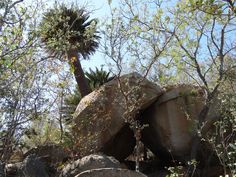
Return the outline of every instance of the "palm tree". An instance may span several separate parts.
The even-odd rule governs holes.
[[[55,7],[46,12],[43,17],[42,21],[40,25],[40,33],[42,42],[45,44],[47,51],[55,56],[59,57],[63,59],[66,58],[70,65],[72,69],[77,83],[82,97],[83,97],[90,93],[91,90],[86,80],[80,61],[81,56],[86,60],[90,54],[93,54],[98,47],[98,39],[100,38],[97,34],[96,28],[96,24],[97,24],[95,19],[89,20],[89,15],[84,8],[78,8],[72,5],[72,6],[68,8],[64,5],[55,5]]]
[[[107,82],[111,81],[110,80],[114,79],[115,76],[110,76],[110,72],[104,71],[102,67],[100,70],[96,67],[96,69],[94,72],[90,67],[89,72],[85,72],[86,78],[87,78],[91,89],[93,90],[100,87],[101,86]]]

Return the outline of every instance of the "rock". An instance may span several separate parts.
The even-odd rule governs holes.
[[[167,170],[159,170],[155,172],[148,175],[148,177],[165,177],[170,176],[170,172]]]
[[[84,171],[93,169],[102,168],[120,168],[121,166],[119,162],[114,158],[109,156],[104,155],[100,155],[92,154],[93,155],[86,156],[76,161],[71,164],[68,164],[62,171],[60,177],[73,177],[78,174]]]
[[[110,156],[114,156],[115,158],[121,162],[125,162],[124,161],[129,155],[133,153],[135,146],[136,142],[133,131],[130,128],[128,124],[125,124],[118,132],[115,136],[110,139],[99,151],[103,152],[105,154]]]
[[[19,163],[11,163],[6,165],[6,176],[9,177],[15,177],[22,176],[21,165],[22,167],[22,162],[17,162]]]
[[[201,170],[200,173],[201,176],[212,177],[217,177],[226,176],[224,177],[230,176],[230,173],[232,176],[232,172],[229,171],[231,170],[226,168],[224,172],[224,167],[222,166],[211,166],[209,167],[208,167],[204,169]]]
[[[24,158],[25,158],[31,155],[36,155],[38,159],[39,160],[46,166],[45,170],[49,176],[55,176],[57,172],[57,167],[59,163],[64,162],[69,158],[69,154],[60,146],[55,144],[46,144],[48,145],[44,145],[33,148],[24,154]]]
[[[76,177],[147,177],[147,176],[139,172],[137,172],[125,169],[106,168],[102,168],[100,169],[95,169],[86,171],[75,176]]]
[[[27,157],[23,162],[22,167],[22,171],[24,175],[22,176],[27,177],[49,177],[49,176],[46,171],[46,168],[43,162],[41,161],[40,160],[35,154],[32,154],[28,156]]]
[[[31,149],[24,154],[24,158],[32,154],[38,155],[36,156],[41,158],[41,160],[42,160],[48,164],[54,164],[62,162],[69,157],[69,156],[61,146],[53,144],[49,145],[45,145],[36,147]]]
[[[0,163],[0,177],[5,177],[5,165],[1,160]]]
[[[197,117],[203,107],[205,100],[203,89],[202,88],[189,85],[181,85],[176,87],[170,88],[151,106],[142,114],[143,124],[147,124],[150,125],[143,130],[142,139],[144,143],[154,154],[163,159],[176,159],[181,161],[189,158],[193,136],[196,131],[196,123]]]
[[[134,140],[130,140],[133,136],[132,131],[125,128],[126,134],[119,133],[121,129],[125,126],[127,127],[124,118],[126,115],[127,108],[126,107],[127,103],[125,98],[129,99],[129,107],[133,109],[129,115],[133,120],[140,110],[144,110],[158,98],[163,92],[163,91],[160,87],[144,78],[137,73],[131,73],[120,77],[120,79],[115,79],[105,84],[99,89],[94,91],[82,99],[77,108],[74,115],[74,123],[75,121],[74,131],[78,139],[78,147],[82,156],[101,151],[106,154],[113,156],[119,160],[124,160],[133,150],[135,144]],[[120,91],[119,86],[120,82],[123,92]],[[122,148],[113,149],[120,145]],[[127,94],[129,96],[125,97],[123,93]],[[115,135],[120,134],[119,137]]]
[[[163,170],[158,170],[152,173],[147,175],[149,177],[159,177],[176,176],[185,177],[189,176],[194,177],[215,177],[228,176],[224,174],[230,174],[230,170],[225,168],[226,172],[224,172],[224,168],[221,166],[210,166],[206,168],[208,169],[203,169],[195,168],[192,172],[190,166],[172,166],[174,167],[168,167],[173,169],[172,170],[162,169]]]
[[[24,159],[24,154],[22,150],[18,149],[14,150],[10,158],[9,162],[12,163],[22,162]]]

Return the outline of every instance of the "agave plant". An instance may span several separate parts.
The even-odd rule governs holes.
[[[79,8],[72,5],[71,7],[67,7],[64,5],[57,5],[52,9],[48,10],[44,15],[42,21],[40,25],[40,30],[41,40],[45,45],[47,52],[61,58],[61,56],[66,59],[69,63],[72,69],[82,97],[90,93],[91,90],[87,82],[80,62],[81,56],[85,59],[88,59],[89,54],[93,54],[98,47],[98,39],[101,38],[97,35],[96,26],[97,23],[95,19],[89,20],[89,15],[84,8]]]

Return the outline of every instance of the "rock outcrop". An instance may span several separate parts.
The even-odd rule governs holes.
[[[48,163],[49,164],[54,164],[62,162],[68,158],[69,156],[61,146],[53,144],[48,145],[40,146],[31,149],[24,154],[24,158],[25,158],[30,155],[34,154],[38,157],[39,157],[44,160],[44,162]]]
[[[161,158],[165,158],[169,157],[171,159],[186,160],[190,154],[190,151],[194,133],[196,132],[196,123],[199,114],[203,107],[205,100],[204,93],[201,88],[189,85],[181,85],[171,88],[167,89],[165,93],[153,104],[142,114],[143,124],[148,124],[149,126],[144,129],[142,136],[142,140],[147,147],[156,155]]]
[[[107,83],[97,90],[94,91],[82,99],[77,108],[74,115],[75,121],[74,131],[77,135],[78,139],[78,147],[82,153],[81,156],[100,151],[112,156],[119,160],[124,160],[133,150],[135,143],[132,132],[126,124],[124,119],[134,119],[137,114],[142,110],[146,109],[150,105],[164,92],[160,87],[144,78],[137,73],[132,73],[130,74],[124,75]],[[119,146],[122,145],[122,148],[114,148]]]
[[[108,168],[102,168],[100,169],[95,169],[86,171],[75,176],[76,177],[147,177],[147,176],[139,172],[137,172],[125,169]]]
[[[72,163],[67,165],[62,171],[60,177],[73,177],[78,174],[84,171],[93,169],[102,168],[119,168],[121,167],[119,161],[118,161],[114,158],[109,156],[92,154],[93,155],[86,156]]]
[[[33,154],[28,156],[27,156],[25,160],[24,160],[21,169],[22,167],[22,172],[24,177],[49,177],[49,175],[47,173],[45,164],[35,155]]]
[[[5,177],[5,165],[1,160],[0,163],[0,177]]]
[[[19,163],[15,163],[7,164],[5,168],[6,172],[6,176],[9,177],[17,177],[22,176],[22,169],[21,171],[22,162],[17,162]]]
[[[31,149],[23,155],[15,153],[11,162],[19,162],[5,165],[0,162],[0,177],[53,177],[57,176],[64,177],[118,177],[122,176],[129,177],[146,177],[142,173],[131,171],[135,169],[135,161],[138,157],[141,166],[139,169],[144,173],[151,177],[163,177],[170,174],[166,167],[176,167],[180,170],[181,174],[187,175],[191,171],[189,163],[192,149],[197,144],[196,152],[194,152],[195,158],[197,165],[193,172],[195,176],[218,176],[225,173],[225,169],[218,163],[219,159],[206,141],[201,141],[200,137],[196,136],[200,112],[203,110],[206,99],[204,90],[200,87],[189,85],[178,85],[163,89],[159,86],[149,81],[136,73],[131,73],[112,80],[82,99],[78,106],[74,115],[74,120],[73,131],[77,141],[74,147],[75,153],[82,158],[70,163],[65,166],[61,164],[69,157],[62,147],[55,145],[46,145]],[[221,102],[216,97],[213,101],[206,118],[208,120],[204,125],[201,133],[208,132],[215,120],[220,117],[218,108]],[[143,128],[136,131],[135,137],[128,123],[137,119]],[[135,146],[137,138],[143,142],[138,142],[139,146]],[[101,152],[105,155],[92,154]],[[139,151],[139,155],[137,156],[135,149]],[[123,165],[126,169],[121,169]],[[175,165],[183,166],[180,168]],[[17,159],[21,159],[20,163]]]

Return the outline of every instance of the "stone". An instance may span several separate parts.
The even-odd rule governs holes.
[[[79,159],[76,161],[72,163],[67,165],[62,171],[60,177],[73,177],[78,174],[84,171],[93,169],[102,168],[120,168],[121,166],[119,162],[114,158],[110,156],[94,154],[88,156],[86,156],[81,159]]]
[[[14,150],[9,160],[10,163],[14,163],[21,162],[24,160],[24,152],[22,151],[23,150],[18,149]]]
[[[30,154],[32,155],[27,156],[25,160],[23,161],[22,165],[21,169],[22,167],[23,176],[26,177],[49,177],[49,176],[46,171],[46,167],[44,163],[34,154]]]
[[[86,171],[75,176],[76,177],[147,177],[147,176],[139,172],[129,170],[125,169],[108,168],[101,168],[99,169],[95,169]]]
[[[198,120],[198,116],[203,107],[205,103],[205,94],[202,88],[196,86],[188,85],[180,85],[168,88],[164,94],[153,104],[149,108],[143,112],[142,117],[143,124],[147,124],[150,125],[143,129],[142,136],[142,140],[147,147],[156,155],[160,158],[164,160],[169,159],[171,160],[176,159],[182,161],[188,159],[190,154],[193,136],[196,132],[196,121]]]
[[[127,126],[124,118],[129,118],[129,120],[135,119],[136,115],[142,110],[146,109],[150,105],[163,93],[163,90],[157,85],[144,78],[137,73],[131,73],[112,80],[83,98],[79,104],[74,114],[74,123],[75,121],[74,131],[79,140],[77,144],[82,156],[101,151],[106,154],[113,156],[120,161],[125,159],[132,152],[135,145],[135,140],[129,139],[133,137],[132,131]],[[125,134],[119,133],[122,128],[124,128],[127,133]],[[118,147],[121,144],[123,148],[114,149],[114,147]],[[130,110],[128,115],[127,112],[127,104]],[[119,137],[115,136],[119,134]]]
[[[5,165],[1,160],[0,163],[0,177],[5,177]]]
[[[171,176],[170,173],[170,171],[166,170],[157,170],[157,171],[147,175],[149,176],[147,177],[166,177]]]
[[[22,162],[17,162],[19,163],[14,163],[6,164],[6,176],[9,177],[15,177],[22,176],[22,170],[21,172]]]
[[[69,156],[61,146],[53,144],[48,144],[50,145],[44,145],[33,148],[28,151],[24,154],[24,158],[32,154],[38,155],[36,156],[41,158],[41,160],[42,160],[48,164],[56,164],[65,161]]]

